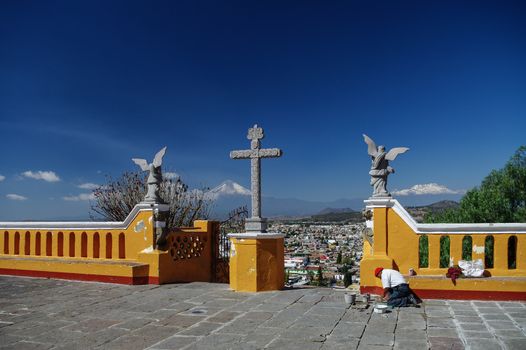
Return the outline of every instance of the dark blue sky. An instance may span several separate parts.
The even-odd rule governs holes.
[[[104,183],[104,174],[116,175],[135,168],[131,157],[151,158],[158,149],[167,144],[166,168],[182,175],[191,186],[215,186],[227,179],[249,186],[249,162],[228,160],[229,150],[247,148],[246,130],[257,121],[267,132],[262,146],[283,148],[284,158],[263,162],[263,194],[314,200],[363,197],[371,193],[368,176],[369,160],[361,134],[365,133],[386,147],[407,146],[412,149],[392,163],[398,172],[390,177],[389,189],[407,189],[418,184],[437,183],[455,191],[473,188],[492,169],[501,167],[521,144],[526,144],[526,9],[522,1],[239,1],[121,1],[1,1],[0,8],[0,135],[3,144],[0,189],[0,219],[60,217],[56,211],[78,216],[86,213],[87,203],[62,200],[89,192],[76,186],[86,183]],[[53,171],[62,181],[33,180],[23,172]],[[13,200],[8,194],[23,196],[27,200]]]

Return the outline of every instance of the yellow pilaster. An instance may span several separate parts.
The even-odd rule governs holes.
[[[117,233],[113,233],[112,236],[112,259],[116,260],[117,259],[119,258],[119,234]]]
[[[373,216],[374,222],[374,255],[387,255],[387,247],[388,243],[387,238],[387,215],[388,207],[381,207],[379,208],[374,208],[374,212]]]
[[[526,245],[526,237],[523,236],[525,235],[516,235],[517,239],[517,256],[516,260],[517,270],[526,270],[526,251],[525,253]]]
[[[6,232],[2,232],[2,234],[0,236],[0,254],[5,254],[5,240],[6,242],[5,238],[8,231],[4,231]]]
[[[36,232],[35,234],[34,232],[31,236],[30,243],[30,255],[35,256],[36,254],[37,235]]]
[[[103,259],[106,259],[106,233],[104,232],[100,232],[99,243],[100,241],[100,248],[99,257]]]
[[[429,249],[429,268],[432,269],[438,269],[440,265],[440,240],[441,236],[439,235],[428,235]]]
[[[450,235],[450,256],[453,260],[454,264],[458,264],[459,261],[462,260],[462,245],[463,237],[465,236],[459,235]]]
[[[75,235],[75,257],[80,258],[81,256],[82,250],[81,252],[82,238],[82,232],[76,232]]]
[[[230,260],[230,287],[236,291],[255,292],[262,291],[281,290],[284,286],[284,242],[283,235],[279,234],[263,233],[247,233],[243,234],[230,234],[231,243]]]
[[[367,206],[367,209],[373,211],[373,243],[372,248],[367,241],[364,241],[364,250],[368,247],[371,254],[364,254],[360,264],[360,281],[361,285],[374,286],[381,286],[381,281],[374,276],[374,272],[375,268],[380,267],[392,269],[393,267],[393,259],[388,256],[387,253],[389,248],[388,227],[387,225],[389,212],[389,200],[380,200],[380,204],[376,203],[374,207]]]
[[[89,258],[93,258],[94,256],[93,252],[94,248],[94,235],[93,233],[87,235],[87,244],[88,248],[87,251],[87,257]]]

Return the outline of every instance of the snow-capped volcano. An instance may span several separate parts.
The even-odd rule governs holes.
[[[251,195],[251,191],[246,188],[235,182],[230,180],[227,180],[211,190],[208,193],[216,198],[223,195],[241,195],[246,196]]]

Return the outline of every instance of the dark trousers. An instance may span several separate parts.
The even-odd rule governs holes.
[[[387,304],[392,307],[404,307],[408,306],[412,304],[410,297],[411,293],[408,284],[401,284],[397,286],[389,289],[389,298]]]

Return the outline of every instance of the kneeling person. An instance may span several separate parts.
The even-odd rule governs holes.
[[[381,279],[383,288],[384,289],[383,296],[387,300],[387,304],[392,307],[404,307],[418,304],[417,303],[416,299],[409,288],[409,286],[402,275],[398,271],[390,269],[386,269],[379,267],[377,267],[374,272],[376,277]]]

